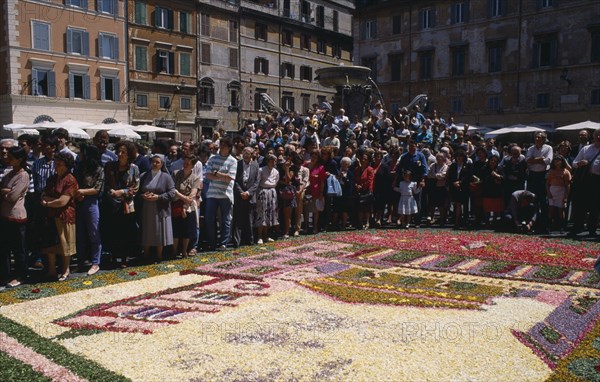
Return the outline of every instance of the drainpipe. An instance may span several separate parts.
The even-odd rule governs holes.
[[[519,0],[519,6],[518,27],[519,25],[518,32],[518,44],[517,63],[517,67],[516,90],[516,105],[518,109],[520,106],[520,88],[521,66],[521,57],[522,55],[521,51],[522,35],[522,0]]]

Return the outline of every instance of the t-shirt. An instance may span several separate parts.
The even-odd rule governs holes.
[[[234,157],[230,155],[226,157],[219,154],[210,157],[206,164],[208,174],[212,173],[216,171],[224,174],[228,174],[232,179],[228,181],[217,179],[210,180],[207,193],[207,198],[213,198],[222,199],[229,198],[232,204],[233,202],[233,186],[237,171],[237,162]]]

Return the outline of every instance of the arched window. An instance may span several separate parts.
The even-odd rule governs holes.
[[[205,77],[200,80],[199,89],[199,101],[200,105],[211,106],[215,104],[215,99],[214,82],[212,79]]]

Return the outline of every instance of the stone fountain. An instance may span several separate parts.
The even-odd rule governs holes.
[[[322,68],[315,70],[316,78],[322,86],[336,89],[336,94],[334,97],[334,106],[336,110],[332,110],[333,115],[337,114],[337,109],[343,107],[350,118],[357,114],[361,120],[368,113],[371,101],[372,87],[372,82],[370,78],[371,69],[367,67],[357,66],[347,66],[341,65],[338,66]]]

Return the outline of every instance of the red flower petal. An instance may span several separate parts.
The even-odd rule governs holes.
[[[128,273],[130,276],[134,276],[138,274],[136,271],[131,271]]]

